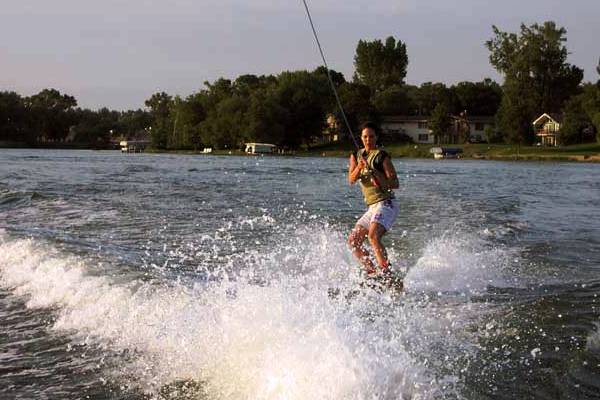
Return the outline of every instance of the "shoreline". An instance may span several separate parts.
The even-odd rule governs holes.
[[[488,144],[435,145],[431,144],[425,145],[406,144],[402,145],[393,144],[382,146],[395,158],[434,159],[429,150],[433,147],[449,147],[460,148],[464,151],[455,159],[464,160],[516,161],[564,162],[600,163],[600,143],[590,143],[588,144],[550,148],[534,146],[521,147],[508,145]],[[353,151],[353,147],[348,146],[344,147],[323,146],[319,149],[313,149],[305,151],[306,155],[321,156],[330,156],[347,157],[349,153]],[[446,158],[443,160],[450,160],[453,158]]]
[[[590,144],[550,148],[542,148],[534,146],[520,147],[517,151],[515,146],[505,145],[470,144],[462,145],[402,145],[392,144],[382,147],[395,158],[433,159],[433,155],[428,150],[433,147],[458,147],[463,149],[463,153],[458,158],[448,158],[443,160],[457,159],[462,160],[519,161],[558,162],[591,163],[600,163],[600,143],[590,143]],[[287,157],[327,157],[346,158],[354,149],[351,145],[336,143],[296,151],[291,154],[264,154],[268,156]],[[239,150],[215,150],[211,153],[204,153],[199,150],[159,150],[149,149],[143,153],[160,154],[176,154],[226,156],[230,155],[243,156],[256,156],[256,154],[249,154]],[[92,150],[119,151],[119,150],[74,146],[56,146],[50,147],[28,146],[4,146],[0,145],[0,149],[69,150]]]

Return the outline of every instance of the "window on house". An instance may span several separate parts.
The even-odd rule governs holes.
[[[429,139],[429,135],[427,134],[419,134],[418,137],[418,141],[423,142],[427,142]]]
[[[420,121],[422,122],[418,122],[418,129],[428,129],[428,123],[425,121]]]
[[[475,123],[475,130],[478,131],[483,131],[484,129],[484,124],[482,123]]]

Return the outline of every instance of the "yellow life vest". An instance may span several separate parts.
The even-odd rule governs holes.
[[[356,153],[357,160],[361,160],[365,154],[368,167],[363,170],[359,178],[359,182],[366,204],[369,206],[378,202],[389,199],[394,197],[393,191],[389,189],[386,190],[376,186],[371,179],[371,171],[374,170],[384,173],[383,168],[383,161],[388,155],[385,151],[378,149],[368,151],[363,148]]]

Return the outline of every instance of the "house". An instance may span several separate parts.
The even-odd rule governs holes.
[[[429,120],[430,116],[383,116],[381,123],[382,134],[388,139],[392,141],[398,140],[405,135],[411,138],[414,143],[431,144],[436,143],[436,139],[429,128]],[[450,116],[451,126],[448,132],[443,138],[438,138],[437,143],[462,143],[467,141],[472,142],[483,142],[487,140],[485,133],[486,128],[494,126],[494,116],[466,116],[462,114],[457,116]]]
[[[150,144],[150,140],[123,140],[119,142],[119,145],[122,153],[140,153],[144,151],[146,147]]]
[[[407,136],[411,138],[413,142],[417,143],[434,144],[434,137],[428,126],[428,116],[383,116],[381,122],[380,127],[384,138],[391,141],[397,141]]]
[[[495,128],[495,120],[494,116],[468,116],[467,118],[470,128],[470,142],[475,143],[487,142],[488,139],[486,134],[486,130]]]
[[[255,154],[274,153],[277,146],[273,144],[257,143],[246,143],[245,151],[246,153]]]
[[[120,140],[113,137],[111,141],[113,145],[118,140],[118,144],[122,152],[127,153],[134,153],[143,152],[151,143],[151,138],[150,133],[146,130],[141,130],[125,138],[122,136]],[[113,133],[111,129],[111,136]]]
[[[323,131],[321,137],[316,142],[320,144],[324,144],[328,143],[337,142],[340,138],[339,133],[341,129],[341,125],[333,114],[328,114],[326,121],[326,127]]]
[[[533,127],[539,144],[545,146],[557,146],[558,144],[557,137],[560,131],[560,127],[562,122],[562,116],[554,114],[550,114],[544,113],[533,122]]]

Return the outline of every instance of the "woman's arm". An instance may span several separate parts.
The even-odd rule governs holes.
[[[362,170],[366,165],[365,161],[362,159],[357,162],[355,155],[351,153],[349,161],[348,180],[351,185],[355,183],[359,178]]]
[[[399,188],[399,183],[398,179],[397,174],[389,156],[386,156],[383,162],[383,173],[379,171],[375,170],[373,172],[379,183],[382,188],[387,190],[391,189],[395,189]]]
[[[387,185],[391,189],[399,189],[399,182],[397,174],[390,157],[386,157],[383,163],[383,167]]]

